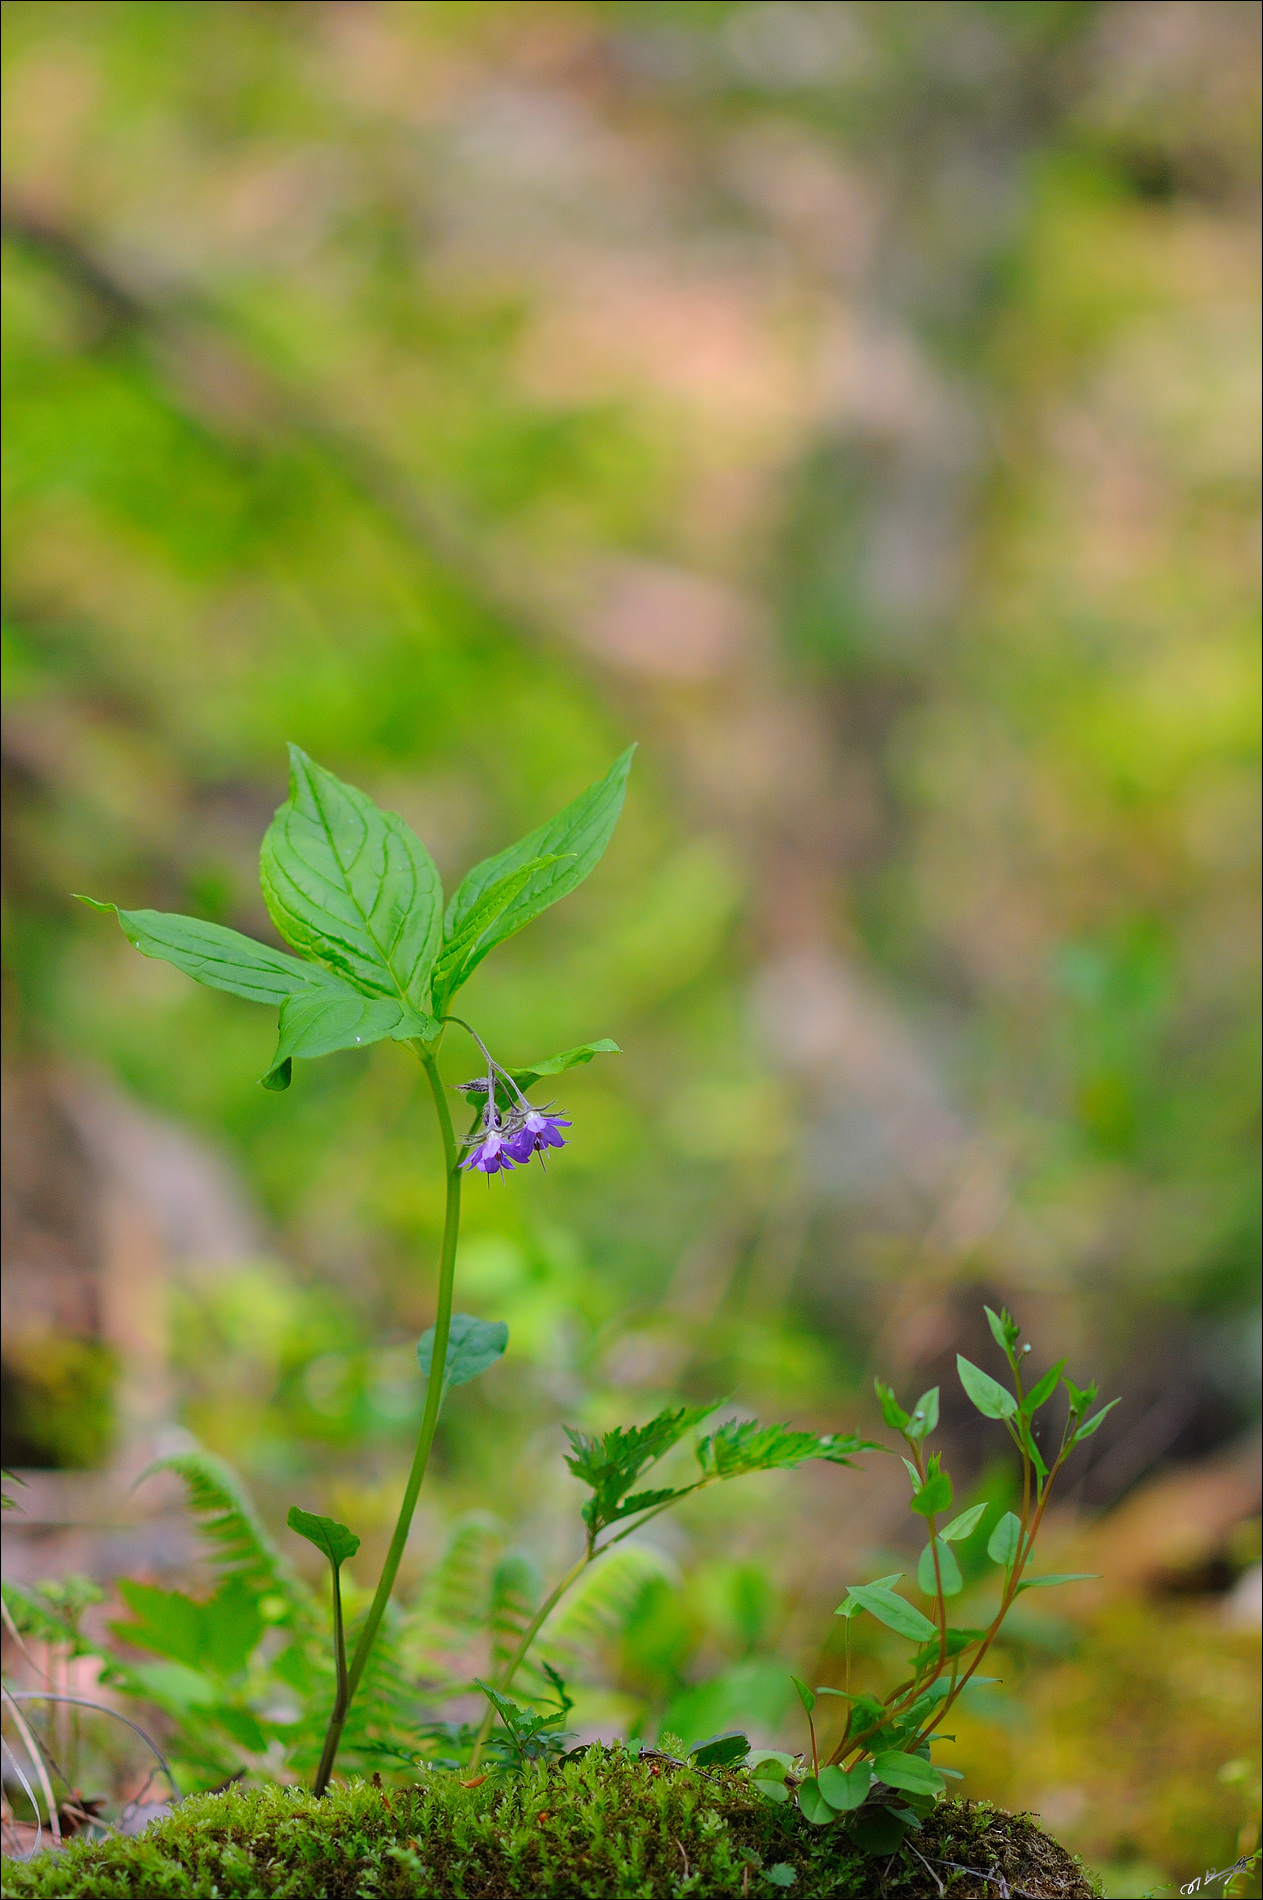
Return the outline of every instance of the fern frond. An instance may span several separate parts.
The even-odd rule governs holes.
[[[541,1583],[534,1566],[520,1553],[509,1553],[496,1565],[491,1581],[489,1620],[493,1671],[498,1674],[515,1650],[534,1613],[539,1600]]]
[[[539,1639],[541,1654],[562,1658],[569,1667],[596,1664],[601,1652],[623,1635],[646,1588],[657,1579],[676,1580],[678,1572],[667,1554],[650,1545],[627,1542],[595,1561],[542,1627]]]
[[[141,1474],[137,1484],[160,1471],[172,1471],[185,1484],[190,1509],[201,1521],[199,1528],[210,1549],[216,1566],[222,1573],[238,1575],[259,1594],[273,1590],[292,1600],[296,1589],[294,1577],[272,1543],[237,1476],[221,1459],[199,1447],[153,1461]]]

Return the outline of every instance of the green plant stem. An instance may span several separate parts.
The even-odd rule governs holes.
[[[589,1564],[678,1501],[680,1496],[693,1494],[721,1480],[712,1477],[702,1479],[683,1492],[646,1512],[597,1549],[591,1544],[550,1593],[535,1614],[494,1686],[502,1692],[507,1690],[546,1619]],[[469,1773],[475,1773],[495,1715],[494,1707],[489,1704],[476,1737],[468,1769]]]
[[[423,1418],[407,1484],[376,1592],[357,1642],[348,1673],[344,1706],[335,1705],[312,1791],[318,1797],[324,1793],[334,1766],[346,1716],[361,1680],[396,1579],[434,1439],[442,1398],[452,1308],[455,1262],[460,1221],[461,1177],[457,1144],[435,1057],[431,1050],[414,1045],[426,1071],[438,1118],[446,1166],[446,1210],[441,1252],[434,1342]]]
[[[1019,1547],[1013,1566],[1008,1575],[997,1614],[980,1640],[976,1652],[962,1676],[954,1676],[952,1689],[943,1703],[932,1712],[931,1721],[935,1727],[942,1721],[983,1661],[1017,1595],[1022,1575],[1034,1544],[1053,1483],[1067,1454],[1068,1446],[1061,1453],[1049,1474],[1024,1547]],[[852,1738],[844,1738],[831,1757],[831,1763],[842,1764],[852,1753],[862,1755],[870,1738],[905,1709],[937,1679],[942,1670],[941,1662],[928,1679],[918,1678],[899,1702],[900,1691],[894,1692],[883,1709],[882,1719]],[[922,1738],[919,1731],[902,1743],[904,1751],[912,1750]]]
[[[331,1719],[340,1729],[344,1721],[349,1701],[349,1685],[343,1612],[340,1584],[340,1565],[331,1565],[332,1576],[332,1608],[336,1677],[336,1691],[333,1715]]]
[[[501,1691],[507,1690],[545,1620],[566,1592],[593,1560],[595,1553],[587,1549],[555,1587],[537,1610],[495,1685]],[[489,1701],[475,1740],[468,1768],[469,1773],[475,1773],[495,1716],[494,1707]]]

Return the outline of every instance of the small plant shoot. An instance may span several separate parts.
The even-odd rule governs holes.
[[[976,1531],[987,1510],[984,1502],[940,1521],[953,1505],[953,1485],[939,1454],[925,1447],[939,1420],[939,1388],[926,1392],[907,1413],[891,1388],[878,1379],[874,1388],[884,1421],[903,1440],[912,1512],[925,1520],[926,1542],[916,1566],[916,1588],[929,1602],[928,1614],[900,1591],[900,1573],[852,1586],[836,1612],[846,1629],[847,1690],[816,1689],[792,1677],[808,1723],[810,1758],[762,1757],[749,1765],[757,1786],[778,1805],[794,1799],[806,1820],[822,1828],[846,1816],[849,1835],[862,1850],[877,1856],[895,1853],[942,1797],[953,1770],[931,1762],[931,1749],[944,1719],[964,1692],[995,1680],[978,1673],[1014,1602],[1024,1590],[1090,1580],[1083,1573],[1028,1576],[1026,1571],[1055,1480],[1071,1452],[1097,1429],[1112,1406],[1091,1413],[1097,1388],[1077,1388],[1060,1361],[1025,1392],[1018,1326],[1009,1314],[983,1309],[1008,1366],[1011,1387],[958,1355],[960,1385],[980,1413],[1005,1428],[1021,1463],[1021,1509],[1002,1514],[988,1538],[987,1554],[997,1573],[999,1601],[985,1628],[953,1627],[947,1605],[965,1586],[953,1547]],[[852,1620],[865,1613],[912,1647],[902,1682],[883,1699],[850,1692],[850,1635]],[[1034,1440],[1031,1421],[1061,1384],[1068,1412],[1050,1463]],[[844,1732],[820,1767],[815,1715],[822,1695],[840,1696],[847,1706]]]
[[[565,1146],[569,1120],[527,1097],[529,1087],[617,1047],[604,1038],[511,1070],[496,1060],[470,1025],[449,1012],[452,999],[488,954],[579,884],[600,862],[621,811],[634,748],[623,753],[607,774],[525,838],[471,868],[446,907],[439,873],[426,846],[404,821],[290,746],[290,791],[261,842],[259,879],[269,915],[293,956],[204,920],[83,900],[115,915],[129,940],[145,955],[165,960],[202,983],[278,1009],[278,1040],[262,1085],[281,1092],[291,1085],[294,1062],[389,1039],[410,1049],[422,1063],[432,1095],[446,1170],[446,1207],[435,1323],[417,1345],[426,1398],[413,1464],[376,1591],[348,1665],[342,1635],[340,1565],[359,1542],[343,1527],[294,1509],[289,1527],[321,1548],[331,1563],[336,1693],[313,1791],[323,1793],[333,1769],[347,1715],[365,1673],[391,1594],[423,1481],[444,1396],[494,1365],[507,1347],[507,1327],[452,1312],[463,1177],[508,1173]],[[475,1108],[473,1127],[457,1135],[437,1063],[440,1047],[453,1026],[472,1038],[484,1066],[462,1091]],[[430,1376],[436,1356],[444,1370],[441,1380]]]

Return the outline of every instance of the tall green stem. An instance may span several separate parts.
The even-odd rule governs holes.
[[[379,1583],[348,1669],[345,1702],[340,1694],[330,1723],[312,1792],[318,1797],[324,1793],[333,1769],[347,1713],[358,1688],[395,1582],[431,1451],[441,1404],[452,1308],[455,1263],[460,1217],[461,1179],[458,1148],[435,1056],[423,1047],[417,1050],[429,1081],[442,1137],[446,1168],[446,1211],[441,1253],[434,1343],[424,1412],[411,1469]]]

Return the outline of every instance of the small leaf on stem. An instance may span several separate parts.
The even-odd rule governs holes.
[[[892,1388],[879,1379],[874,1379],[874,1389],[880,1405],[884,1421],[892,1429],[903,1431],[909,1423],[908,1416],[898,1404]]]
[[[360,1548],[360,1539],[345,1526],[330,1518],[305,1512],[292,1505],[287,1514],[288,1527],[318,1548],[329,1560],[335,1571]]]
[[[444,1394],[451,1388],[466,1384],[486,1370],[502,1356],[507,1346],[508,1328],[504,1322],[486,1322],[464,1313],[454,1313],[451,1317],[442,1390]],[[419,1368],[426,1379],[430,1376],[436,1330],[432,1326],[421,1338],[416,1349]]]
[[[998,1316],[989,1306],[984,1305],[984,1309],[993,1338],[1007,1357],[1020,1334],[1020,1327],[1005,1308]]]
[[[939,1569],[944,1597],[960,1594],[963,1587],[962,1575],[954,1553],[940,1538],[927,1545],[918,1561],[917,1578],[919,1587],[927,1596],[934,1597],[937,1593],[937,1587],[934,1559],[935,1541],[938,1546]]]
[[[1017,1403],[1013,1395],[989,1375],[958,1354],[957,1369],[964,1390],[977,1409],[985,1416],[997,1419],[1007,1419],[1017,1412]]]
[[[946,1542],[960,1541],[968,1537],[974,1530],[989,1507],[985,1501],[962,1512],[940,1531],[939,1536]]]
[[[1110,1411],[1121,1401],[1117,1399],[1111,1401],[1100,1411],[1078,1428],[1070,1442],[1073,1447],[1093,1434],[1099,1427]]]
[[[950,1507],[953,1497],[952,1483],[948,1473],[938,1470],[932,1472],[926,1482],[912,1498],[910,1508],[916,1513],[928,1517]]]
[[[1061,1573],[1026,1579],[1018,1584],[1015,1595],[1032,1588],[1052,1587],[1079,1581],[1097,1580],[1099,1573]]]
[[[800,1679],[796,1676],[791,1674],[791,1680],[797,1692],[800,1701],[805,1711],[809,1716],[814,1709],[816,1698],[811,1689]]]
[[[1022,1403],[1021,1411],[1028,1417],[1041,1408],[1053,1394],[1066,1361],[1064,1357],[1045,1373],[1026,1395]]]
[[[927,1391],[918,1401],[908,1422],[907,1430],[908,1436],[921,1441],[937,1428],[939,1420],[939,1386]]]
[[[917,1642],[923,1642],[937,1633],[935,1625],[918,1610],[891,1590],[880,1585],[858,1586],[851,1587],[850,1595],[880,1622],[900,1635]]]
[[[821,1769],[817,1778],[820,1793],[836,1812],[847,1812],[859,1807],[867,1796],[872,1780],[872,1762],[862,1759],[849,1772],[834,1764]]]
[[[1022,1533],[1020,1520],[1013,1512],[1007,1512],[1001,1518],[992,1532],[987,1545],[988,1556],[995,1562],[1007,1568],[1011,1566],[1018,1552]]]

